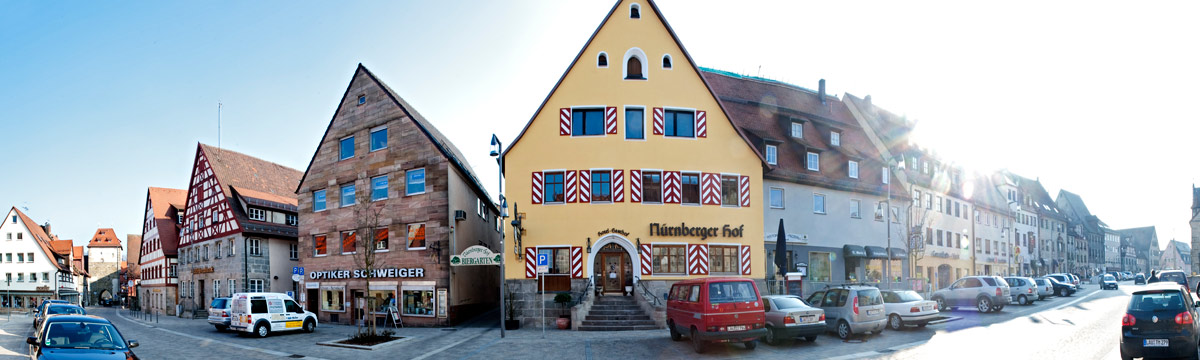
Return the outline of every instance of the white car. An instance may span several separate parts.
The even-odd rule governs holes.
[[[1114,290],[1118,290],[1118,283],[1114,276],[1109,274],[1104,274],[1102,281],[1102,289],[1106,289],[1110,288]]]
[[[884,300],[885,311],[888,316],[888,327],[892,330],[899,330],[910,325],[924,327],[931,321],[938,318],[940,313],[936,302],[923,299],[918,293],[908,290],[885,290],[880,291]]]
[[[266,337],[272,332],[302,330],[306,332],[314,332],[318,322],[316,315],[301,308],[290,296],[280,293],[269,293],[258,292],[254,293],[236,293],[232,297],[230,328],[236,331],[248,332],[260,337]]]

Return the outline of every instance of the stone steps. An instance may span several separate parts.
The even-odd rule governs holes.
[[[610,296],[596,298],[578,329],[582,331],[614,331],[637,330],[652,330],[658,328],[655,321],[643,311],[634,298],[630,297],[623,297]]]
[[[650,316],[644,315],[597,315],[589,314],[585,317],[585,321],[594,320],[617,320],[628,321],[647,320],[651,320]]]
[[[578,331],[618,331],[641,330],[655,330],[659,328],[655,325],[648,325],[626,326],[588,326],[584,325],[579,327]]]

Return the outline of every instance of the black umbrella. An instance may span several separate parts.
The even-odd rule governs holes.
[[[780,278],[785,280],[784,277],[788,269],[790,268],[788,262],[786,254],[786,233],[784,227],[783,219],[781,217],[779,224],[777,235],[775,255],[774,261],[777,267]]]

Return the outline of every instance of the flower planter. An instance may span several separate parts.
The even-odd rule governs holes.
[[[571,320],[570,317],[564,316],[562,316],[558,318],[557,317],[556,322],[558,329],[563,330],[569,329]]]

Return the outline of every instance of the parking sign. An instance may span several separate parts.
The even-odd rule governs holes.
[[[549,259],[548,254],[537,254],[537,271],[540,275],[548,272]]]
[[[297,275],[303,275],[304,273],[304,268],[302,267],[293,267],[292,272],[292,274]]]

